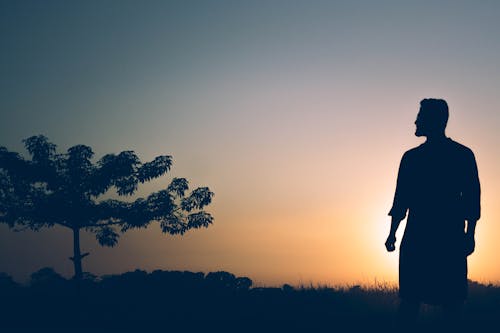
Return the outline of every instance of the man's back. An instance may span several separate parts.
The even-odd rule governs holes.
[[[464,220],[471,218],[479,219],[479,180],[474,155],[470,149],[448,138],[437,142],[427,142],[405,153],[401,165],[404,170],[399,170],[404,178],[402,191],[406,205],[409,210],[409,218],[408,222],[411,226],[413,218],[419,220],[422,228],[426,226],[437,228],[452,228],[460,225],[462,232]]]

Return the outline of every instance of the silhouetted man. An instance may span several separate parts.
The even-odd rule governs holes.
[[[406,152],[401,159],[393,205],[389,213],[392,218],[390,232],[385,245],[389,253],[395,250],[396,230],[408,211],[407,223],[400,248],[399,275],[400,297],[400,319],[408,323],[414,322],[418,314],[420,303],[442,305],[446,317],[456,323],[459,318],[463,303],[467,294],[467,256],[474,252],[475,245],[474,234],[477,221],[480,217],[480,186],[474,154],[470,149],[446,137],[445,130],[448,119],[448,105],[443,99],[425,99],[420,102],[420,108],[416,121],[416,137],[424,136],[428,139],[421,145]]]

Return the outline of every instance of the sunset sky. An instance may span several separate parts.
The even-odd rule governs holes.
[[[83,262],[84,269],[98,275],[124,272],[138,268],[148,270],[229,271],[263,285],[311,283],[346,284],[397,281],[398,253],[387,253],[383,245],[389,229],[388,211],[391,205],[401,154],[424,141],[413,134],[420,100],[427,97],[446,98],[450,108],[447,136],[470,147],[476,154],[482,187],[482,216],[476,231],[477,250],[469,259],[469,278],[485,282],[500,282],[500,204],[500,1],[240,1],[2,1],[0,5],[0,145],[25,154],[21,140],[35,134],[44,134],[63,151],[76,143],[92,146],[97,159],[107,153],[133,150],[145,161],[164,154],[172,155],[175,162],[169,175],[139,188],[137,197],[165,187],[172,177],[186,177],[192,186],[209,186],[216,196],[208,210],[215,218],[214,225],[179,236],[163,235],[158,225],[124,234],[115,248],[100,248],[92,235],[83,235],[82,250],[92,252]],[[37,232],[13,233],[0,224],[0,269],[22,282],[36,269],[49,266],[68,277],[72,275],[72,235],[69,229],[55,228]],[[403,223],[398,233],[398,245],[402,235]]]

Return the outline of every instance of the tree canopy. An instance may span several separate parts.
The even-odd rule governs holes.
[[[10,151],[4,147],[0,147],[0,223],[5,223],[14,230],[18,231],[26,229],[37,230],[58,225],[74,230],[78,249],[72,259],[85,257],[79,253],[79,230],[82,229],[95,234],[97,241],[104,246],[113,246],[118,242],[119,234],[133,228],[145,228],[153,222],[158,222],[163,233],[174,234],[182,234],[191,229],[206,227],[213,223],[213,217],[203,209],[211,203],[214,194],[206,187],[200,187],[193,190],[188,194],[188,181],[184,178],[173,178],[166,188],[151,194],[145,198],[138,198],[133,201],[125,201],[114,199],[102,199],[103,195],[114,188],[118,196],[130,196],[137,192],[139,185],[164,175],[169,171],[172,165],[172,157],[168,155],[161,155],[144,164],[133,151],[123,151],[117,154],[107,154],[94,163],[92,159],[94,154],[90,146],[77,145],[68,149],[66,153],[56,153],[56,146],[41,134],[22,140],[32,159],[25,159],[19,153]]]

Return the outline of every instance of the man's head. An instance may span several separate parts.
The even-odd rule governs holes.
[[[445,100],[441,99],[430,99],[423,99],[420,103],[420,109],[415,122],[416,126],[416,130],[415,135],[419,137],[422,136],[434,136],[444,134],[449,115],[448,106]]]

